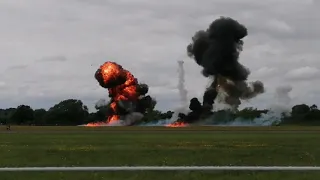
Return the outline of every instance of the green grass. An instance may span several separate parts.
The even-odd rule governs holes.
[[[77,127],[13,127],[11,132],[4,131],[5,127],[0,127],[0,167],[35,166],[85,166],[158,165],[288,165],[292,166],[305,165],[311,166],[320,165],[320,128],[312,127],[201,127],[175,128],[151,127],[101,127],[97,128]],[[108,179],[145,180],[179,179],[191,179],[202,180],[206,179],[225,180],[263,180],[276,179],[305,180],[316,179],[320,176],[320,172],[200,172],[190,172],[186,171],[170,172],[101,172],[97,173],[83,172],[48,172],[42,173],[36,172],[0,173],[1,180],[40,180],[44,179],[49,180],[68,179],[86,180],[93,179],[97,180]]]

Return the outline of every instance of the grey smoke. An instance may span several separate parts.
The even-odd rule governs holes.
[[[188,92],[185,87],[185,73],[183,63],[184,65],[184,61],[178,61],[178,76],[179,74],[178,79],[178,87],[181,103],[182,106],[187,106],[188,102],[187,96]]]
[[[125,126],[132,125],[141,121],[144,116],[142,113],[136,112],[132,112],[123,117],[124,120],[120,120],[119,123],[123,126]]]
[[[286,105],[286,106],[290,105],[291,101],[291,98],[289,94],[292,90],[292,86],[288,85],[283,86],[279,87],[276,90],[275,99],[276,97],[277,103],[283,104],[281,105]]]
[[[292,102],[292,98],[290,97],[290,93],[292,90],[292,86],[288,85],[284,85],[277,88],[276,89],[274,99],[275,97],[275,99],[274,103],[270,106],[269,110],[266,114],[262,114],[260,118],[257,118],[252,121],[258,125],[265,126],[270,126],[272,125],[281,123],[282,116],[285,115],[289,115],[291,111]]]
[[[290,114],[291,110],[292,103],[292,98],[290,97],[290,93],[292,90],[292,86],[288,85],[284,85],[276,88],[274,98],[274,103],[267,109],[270,110],[266,113],[261,115],[261,117],[255,119],[251,122],[249,123],[244,122],[239,119],[235,121],[231,124],[230,125],[240,124],[244,125],[263,126],[269,126],[280,123],[283,114],[288,115]]]
[[[251,120],[241,118],[237,118],[233,120],[228,119],[231,118],[228,113],[226,113],[221,116],[216,117],[214,115],[208,119],[205,123],[208,124],[214,124],[218,126],[268,126],[275,125],[280,123],[283,115],[289,115],[291,111],[292,104],[292,100],[290,96],[290,92],[292,91],[292,87],[289,85],[286,85],[276,88],[273,99],[273,103],[269,106],[268,111],[267,113],[263,114],[258,118]],[[216,124],[215,122],[220,121],[225,119],[225,122]]]
[[[95,107],[98,108],[102,107],[107,105],[108,103],[106,99],[100,99],[95,103]]]
[[[192,42],[187,47],[187,52],[188,56],[194,59],[197,64],[203,68],[202,72],[205,77],[214,76],[214,81],[206,90],[203,97],[203,105],[209,107],[213,105],[217,96],[218,91],[225,91],[219,99],[226,104],[230,105],[233,109],[237,109],[241,102],[241,100],[247,100],[255,97],[260,94],[264,93],[264,86],[261,81],[247,82],[248,77],[250,74],[250,70],[239,62],[239,57],[240,53],[243,49],[244,42],[243,40],[248,34],[247,28],[242,24],[235,20],[229,17],[220,17],[212,22],[206,30],[200,30],[196,32],[192,38]]]

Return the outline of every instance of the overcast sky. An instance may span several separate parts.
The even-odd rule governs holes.
[[[252,71],[249,80],[260,80],[264,82],[267,89],[266,93],[243,104],[247,106],[265,107],[272,103],[275,88],[282,85],[291,85],[293,89],[291,95],[294,103],[319,104],[320,96],[320,71],[319,52],[320,42],[320,2],[315,0],[161,0],[4,0],[0,0],[0,57],[1,61],[0,72],[0,108],[14,107],[21,104],[28,104],[35,108],[48,108],[66,98],[80,98],[92,110],[95,102],[101,98],[109,97],[107,91],[98,85],[93,76],[97,68],[106,61],[116,61],[135,75],[142,82],[147,83],[150,87],[150,94],[158,100],[157,109],[166,110],[176,107],[179,103],[179,97],[177,88],[178,76],[177,71],[178,65],[177,60],[185,60],[186,84],[189,99],[195,96],[201,97],[207,83],[207,79],[201,75],[201,68],[191,59],[186,56],[186,46],[191,42],[191,38],[197,30],[206,29],[212,21],[220,16],[228,16],[237,20],[248,28],[248,35],[244,40],[244,48],[239,60]]]

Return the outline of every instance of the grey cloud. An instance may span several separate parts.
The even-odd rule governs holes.
[[[67,58],[65,56],[61,56],[61,55],[59,56],[54,56],[44,57],[40,59],[36,60],[36,62],[63,62],[67,61]]]
[[[297,81],[303,81],[318,80],[320,77],[320,70],[318,68],[306,66],[305,67],[297,68],[299,69],[294,69],[288,72],[285,76],[288,80]]]
[[[19,70],[24,69],[28,67],[28,65],[12,65],[14,66],[10,66],[6,69],[9,70]]]
[[[253,78],[258,79],[262,78],[266,80],[273,79],[271,78],[276,78],[281,75],[281,71],[278,68],[274,67],[262,67],[257,70],[253,72],[252,72],[250,77]]]
[[[3,90],[8,90],[8,88],[6,82],[2,81],[0,81],[0,89]]]

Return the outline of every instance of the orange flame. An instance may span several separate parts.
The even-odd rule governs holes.
[[[91,127],[95,127],[105,125],[107,124],[103,122],[97,122],[93,123],[89,123],[84,126]]]
[[[164,126],[169,127],[184,127],[188,126],[188,124],[183,122],[176,122],[172,123]]]
[[[128,71],[124,69],[119,65],[113,62],[107,62],[100,66],[100,67],[103,80],[106,84],[109,82],[119,78],[125,78],[125,82],[122,84],[108,89],[109,94],[112,96],[113,100],[114,101],[110,104],[110,108],[114,111],[114,115],[109,116],[106,122],[90,123],[86,125],[88,126],[98,126],[104,124],[108,124],[113,123],[117,121],[119,121],[120,117],[117,113],[118,109],[117,104],[118,101],[123,100],[127,100],[134,101],[138,99],[137,86],[136,86],[138,83],[136,78]]]

